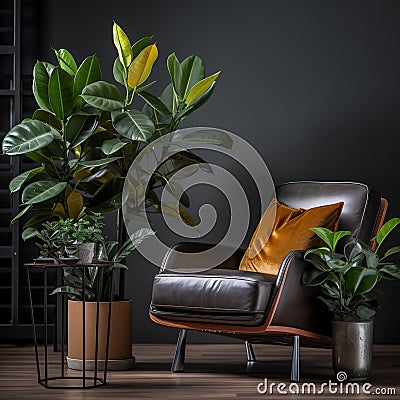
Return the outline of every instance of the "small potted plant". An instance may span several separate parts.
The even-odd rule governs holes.
[[[101,229],[102,224],[98,215],[97,222],[91,226],[79,221],[60,221],[61,229],[59,230],[64,236],[71,235],[74,239],[97,238],[98,254],[98,260],[94,260],[91,266],[83,267],[78,264],[64,267],[63,285],[53,290],[52,294],[65,294],[68,298],[68,347],[67,366],[72,369],[82,369],[83,357],[86,361],[86,370],[95,369],[94,362],[97,344],[98,359],[100,363],[99,368],[103,368],[106,355],[106,348],[108,327],[107,323],[108,317],[110,296],[112,292],[114,270],[127,268],[123,262],[128,255],[132,253],[143,240],[155,233],[151,230],[145,228],[138,231],[122,245],[118,248],[118,241],[112,241],[106,242],[98,230]],[[126,369],[132,368],[135,360],[132,354],[132,300],[117,300],[112,297],[109,348],[108,356],[109,368]],[[86,325],[85,337],[86,349],[84,358],[82,351],[82,321],[83,299],[85,299],[85,309],[86,321],[92,321]],[[97,342],[95,330],[96,325],[97,301],[99,301],[99,333]],[[77,228],[74,234],[70,232],[75,225]],[[70,243],[70,236],[65,242]]]
[[[51,222],[47,221],[41,224],[41,229],[34,228],[30,228],[24,231],[23,238],[25,240],[31,238],[35,238],[41,241],[39,242],[35,242],[35,245],[40,249],[40,255],[37,261],[46,262],[59,262],[61,257],[63,256],[65,245],[60,236],[59,226],[57,222]]]
[[[97,248],[104,242],[103,231],[104,223],[102,222],[103,216],[99,213],[92,213],[76,220],[69,218],[58,221],[59,235],[65,244],[65,252],[70,256],[75,256],[79,259],[81,263],[91,263],[95,257]]]
[[[318,286],[322,289],[319,298],[327,307],[332,315],[333,361],[333,366],[336,372],[344,371],[350,380],[366,380],[372,365],[373,321],[378,305],[374,292],[377,285],[382,279],[400,279],[400,266],[386,259],[400,252],[400,247],[389,248],[381,257],[379,254],[382,244],[389,234],[400,222],[400,218],[393,218],[383,225],[374,239],[376,246],[375,251],[368,245],[358,240],[353,241],[345,245],[343,254],[337,253],[336,248],[339,241],[344,237],[352,235],[350,231],[343,231],[333,232],[328,229],[320,227],[312,228],[312,231],[322,239],[326,246],[308,250],[303,257],[313,266],[303,273],[303,283],[308,286]]]

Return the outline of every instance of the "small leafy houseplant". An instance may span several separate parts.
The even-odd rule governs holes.
[[[36,237],[40,242],[35,242],[35,245],[39,248],[40,252],[40,257],[44,259],[50,258],[57,260],[64,254],[65,244],[61,237],[58,223],[54,221],[49,223],[48,221],[42,224],[41,228],[32,230],[30,232],[31,235],[30,238]]]
[[[83,300],[84,295],[86,301],[109,301],[113,272],[115,268],[124,269],[128,267],[123,263],[127,256],[131,254],[142,241],[155,233],[151,230],[144,228],[135,233],[135,237],[130,238],[121,246],[117,249],[118,241],[107,241],[103,240],[99,242],[99,258],[91,267],[81,268],[72,266],[68,267],[64,267],[64,284],[53,291],[52,294],[60,293],[65,294],[72,300]],[[104,262],[109,262],[106,266],[100,265]],[[85,291],[82,289],[85,284]]]
[[[308,250],[303,257],[314,267],[303,271],[303,284],[310,286],[316,286],[321,288],[321,294],[319,298],[327,307],[332,315],[332,364],[336,373],[345,372],[348,380],[366,380],[372,368],[373,336],[373,321],[378,305],[374,292],[379,282],[383,279],[400,279],[400,266],[388,259],[400,251],[400,246],[390,248],[381,257],[379,251],[383,243],[393,229],[400,224],[400,218],[393,218],[383,225],[374,239],[376,246],[375,250],[358,239],[345,244],[343,254],[335,252],[338,242],[343,238],[351,235],[351,231],[342,231],[334,232],[329,229],[318,227],[311,230],[325,242],[326,246],[320,248]]]
[[[322,289],[320,299],[327,306],[334,319],[343,320],[368,320],[374,317],[377,307],[377,302],[373,291],[382,279],[400,279],[400,266],[387,259],[400,251],[400,246],[393,247],[386,251],[383,256],[378,255],[381,245],[395,227],[400,224],[400,218],[393,218],[385,223],[379,231],[375,239],[376,243],[375,251],[368,245],[358,240],[350,242],[344,246],[344,254],[336,253],[336,247],[341,238],[352,235],[350,231],[331,232],[329,229],[318,227],[311,230],[326,243],[325,247],[308,250],[303,257],[315,268],[306,270],[303,275],[303,284],[310,286],[318,286]]]

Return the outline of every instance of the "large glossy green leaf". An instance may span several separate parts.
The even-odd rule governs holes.
[[[213,83],[210,88],[192,104],[190,106],[186,106],[178,115],[175,119],[182,121],[189,115],[195,111],[207,102],[211,97],[215,89],[215,85]]]
[[[308,286],[318,286],[320,285],[328,279],[330,272],[328,271],[324,272],[316,269],[310,269],[304,271],[302,278],[303,283]]]
[[[44,110],[52,112],[52,109],[49,98],[49,92],[48,87],[50,74],[49,73],[45,63],[38,61],[35,65],[33,71],[33,93],[36,101],[40,108]]]
[[[132,45],[132,60],[136,58],[144,48],[150,46],[153,36],[147,36],[149,37],[144,37],[140,39]]]
[[[313,265],[315,268],[319,270],[324,272],[329,270],[329,268],[326,264],[326,263],[316,258],[310,258],[310,257],[306,259],[306,261]]]
[[[309,229],[313,232],[325,242],[331,250],[333,252],[335,252],[335,249],[338,242],[342,237],[348,236],[352,235],[350,231],[340,231],[334,232],[329,229],[322,227],[316,227]]]
[[[396,226],[400,224],[400,218],[392,218],[383,225],[379,231],[376,237],[376,241],[378,245],[376,250],[377,252],[383,242],[390,233]]]
[[[182,73],[181,66],[178,59],[177,58],[175,53],[172,53],[168,56],[167,61],[167,67],[169,74],[171,78],[172,85],[176,94],[179,95],[180,91],[180,84],[182,77]]]
[[[22,200],[24,204],[35,204],[43,202],[56,196],[62,192],[67,186],[67,182],[58,182],[54,180],[42,180],[40,181],[34,182],[28,185],[23,192],[22,196]]]
[[[373,309],[365,305],[361,305],[357,307],[356,312],[357,316],[363,321],[366,321],[372,319],[376,313],[377,312]]]
[[[157,82],[155,81],[151,81],[151,82],[145,85],[143,85],[137,88],[136,89],[135,93],[141,93],[141,92],[146,90],[152,86]]]
[[[154,44],[143,49],[139,54],[132,62],[129,67],[128,74],[128,83],[131,88],[135,88],[145,82],[149,76],[151,72],[153,66],[158,56],[158,51],[157,46]]]
[[[360,294],[367,293],[372,290],[375,286],[377,282],[379,274],[377,270],[368,268],[360,267],[354,267],[349,270],[346,276],[346,288],[352,295],[356,295]]]
[[[32,119],[41,121],[48,124],[53,127],[59,130],[61,130],[61,123],[59,119],[52,113],[41,109],[39,109],[34,112]]]
[[[113,69],[113,74],[116,81],[121,84],[125,86],[126,85],[127,73],[126,67],[122,64],[119,58],[117,57],[114,62]]]
[[[321,248],[310,249],[305,252],[304,257],[305,258],[310,254],[317,254],[321,256],[326,254],[330,253],[330,249],[327,247],[319,247]]]
[[[104,81],[99,81],[90,84],[84,88],[81,95],[84,100],[89,104],[101,110],[108,111],[120,110],[124,108],[124,98],[122,94],[118,88],[114,85],[108,83]]]
[[[40,173],[44,171],[44,167],[42,166],[37,168],[27,171],[24,172],[12,179],[9,185],[10,192],[13,193],[19,190],[23,184],[31,179]]]
[[[63,119],[69,116],[72,112],[74,104],[74,100],[73,89],[74,81],[72,77],[65,71],[59,67],[56,67],[51,73],[49,83],[49,98],[52,109],[55,114],[58,118]]]
[[[200,81],[193,86],[189,91],[185,100],[186,104],[189,105],[193,104],[196,100],[200,98],[213,84],[218,77],[220,73],[220,71]]]
[[[172,87],[172,83],[169,83],[163,91],[160,97],[160,100],[165,104],[168,109],[173,111],[174,112],[176,111],[176,107],[177,105],[175,100],[174,91]]]
[[[232,148],[233,144],[233,140],[227,133],[222,131],[209,128],[197,128],[197,129],[189,133],[178,131],[174,134],[172,141],[180,141],[183,134],[183,140],[189,142],[209,143],[228,148]]]
[[[115,255],[112,260],[113,261],[118,262],[122,261],[138,247],[142,241],[151,236],[155,236],[155,232],[150,229],[146,228],[142,228],[132,234],[129,238],[121,247]]]
[[[98,159],[100,160],[81,161],[80,160],[79,165],[86,167],[98,167],[106,165],[111,163],[121,158],[122,157],[109,157],[111,158]]]
[[[69,119],[66,125],[66,138],[69,143],[70,141],[70,147],[75,147],[83,142],[93,133],[97,126],[98,121],[98,117],[96,115],[78,114],[73,114]]]
[[[117,49],[118,55],[120,60],[125,67],[129,67],[132,61],[132,50],[130,42],[128,37],[119,25],[114,22],[113,27],[113,40],[114,44]]]
[[[393,247],[387,250],[384,255],[381,259],[382,260],[388,257],[397,253],[400,253],[400,246],[397,246]]]
[[[116,152],[129,143],[123,141],[118,138],[108,140],[104,141],[101,148],[104,154],[108,155],[112,154]]]
[[[121,207],[122,203],[122,192],[124,185],[125,179],[122,177],[116,177],[105,182],[95,194],[90,202],[89,209],[90,211],[94,211],[98,208],[103,210],[112,211]]]
[[[129,111],[123,112],[112,112],[112,122],[114,127],[119,134],[132,140],[142,141],[146,141],[153,135],[155,131],[155,127],[153,121],[147,116],[141,112],[134,109]]]
[[[325,281],[323,283],[321,286],[322,291],[329,296],[335,298],[340,298],[340,292],[337,284],[331,280],[329,278]]]
[[[90,84],[101,80],[102,75],[101,74],[100,64],[97,56],[93,55],[86,58],[79,67],[76,73],[74,80],[74,95],[76,96],[80,95],[85,87]]]
[[[386,264],[381,268],[379,270],[383,277],[387,279],[389,278],[400,279],[400,266],[395,264]]]
[[[38,149],[40,150],[35,150],[35,151],[30,153],[26,153],[25,156],[31,160],[32,160],[39,164],[44,163],[52,162],[51,158],[46,154],[44,154],[43,150],[42,150]]]
[[[23,230],[21,237],[25,241],[34,237],[41,236],[41,235],[37,228],[33,227],[29,227]]]
[[[181,67],[182,75],[180,85],[180,98],[185,99],[189,91],[193,86],[204,78],[204,66],[201,59],[197,56],[193,55],[188,57],[181,63]]]
[[[336,248],[337,245],[340,239],[347,236],[351,236],[351,232],[349,231],[336,231],[338,232],[334,232],[333,237],[333,252],[335,252]]]
[[[347,243],[344,247],[344,254],[347,260],[352,260],[362,258],[364,255],[363,250],[363,246],[357,241],[352,241],[354,242]]]
[[[20,218],[28,212],[30,211],[33,206],[34,205],[29,205],[23,209],[11,220],[11,224],[13,224],[19,220],[19,218]]]
[[[43,148],[49,145],[57,134],[56,130],[45,123],[37,120],[31,120],[18,125],[11,129],[5,137],[2,144],[2,152],[9,155],[16,155],[29,153]]]
[[[138,94],[148,103],[148,104],[162,115],[171,115],[172,113],[170,109],[158,98],[149,92],[143,91]]]
[[[326,298],[322,296],[318,296],[317,298],[325,304],[329,310],[330,311],[335,311],[339,307],[339,303],[338,300],[330,299],[331,298]]]
[[[54,51],[58,61],[60,67],[70,75],[73,77],[77,71],[77,65],[75,60],[71,53],[67,50],[66,49],[62,49],[58,50],[54,49]]]

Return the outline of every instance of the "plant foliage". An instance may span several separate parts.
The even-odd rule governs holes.
[[[328,229],[320,227],[312,228],[312,231],[326,243],[326,247],[311,249],[306,252],[304,258],[313,266],[303,273],[303,283],[308,286],[320,286],[322,294],[319,298],[333,314],[335,319],[353,319],[368,320],[374,317],[378,305],[373,291],[382,279],[400,279],[400,266],[385,259],[400,252],[399,245],[386,251],[381,258],[378,253],[381,245],[388,235],[400,222],[400,218],[394,218],[383,224],[375,239],[378,246],[374,252],[371,247],[359,240],[353,241],[345,245],[344,254],[336,253],[336,246],[343,237],[350,236],[352,232],[346,231],[333,232]]]

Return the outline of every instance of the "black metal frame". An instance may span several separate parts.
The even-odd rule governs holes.
[[[186,343],[187,329],[180,329],[179,332],[175,352],[174,357],[171,368],[171,372],[175,373],[184,371],[185,353],[186,347]],[[290,377],[292,382],[299,382],[300,378],[300,342],[299,335],[294,335],[293,340],[293,347],[291,367],[291,373]],[[251,370],[251,369],[256,361],[256,357],[251,343],[250,341],[245,341],[246,354],[247,358],[247,370]]]
[[[26,264],[30,306],[35,352],[37,375],[37,382],[48,389],[86,389],[104,386],[107,382],[107,371],[110,333],[112,302],[113,274],[112,275],[109,296],[106,347],[104,365],[103,377],[98,377],[98,348],[99,316],[99,307],[100,301],[96,298],[96,327],[95,334],[96,338],[95,349],[94,372],[93,376],[86,376],[86,331],[85,320],[86,314],[85,285],[82,285],[82,368],[82,376],[65,376],[65,369],[66,365],[65,358],[65,326],[66,314],[65,309],[66,295],[62,294],[61,309],[61,358],[60,363],[61,371],[61,375],[49,377],[48,370],[48,341],[47,298],[48,294],[47,275],[49,269],[54,268],[62,269],[72,266],[63,264],[48,264]],[[33,268],[41,268],[44,274],[43,281],[43,299],[44,321],[44,379],[41,373],[41,368],[38,345],[37,334],[37,329],[35,321],[29,270]],[[52,385],[48,382],[54,382],[58,380],[82,380],[81,385],[70,386],[60,385]],[[109,263],[102,263],[98,264],[75,264],[73,268],[83,268],[97,266],[103,268],[110,265]],[[86,382],[92,382],[90,385]]]

